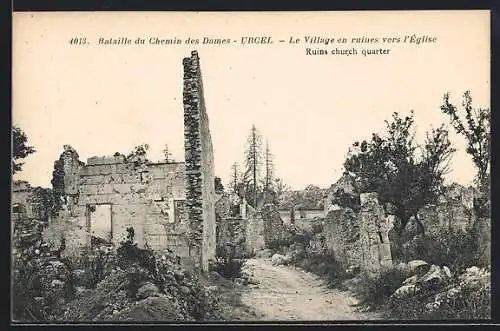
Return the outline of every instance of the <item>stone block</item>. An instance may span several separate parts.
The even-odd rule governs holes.
[[[101,185],[97,185],[97,194],[112,194],[113,192],[113,184],[99,184]]]
[[[140,183],[136,183],[138,184],[132,184],[131,187],[131,191],[137,193],[145,193],[147,189],[147,185]]]
[[[83,185],[85,186],[81,186],[80,189],[81,194],[86,195],[97,195],[98,189],[97,190],[97,185]]]
[[[117,185],[116,183],[112,185],[113,187],[113,191],[116,193],[122,194],[126,194],[131,193],[131,184],[118,183]]]
[[[103,164],[105,165],[101,165],[97,166],[96,167],[101,175],[107,175],[111,174],[111,166],[109,165]]]

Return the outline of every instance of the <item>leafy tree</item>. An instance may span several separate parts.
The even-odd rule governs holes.
[[[259,190],[259,182],[261,178],[262,156],[262,136],[253,124],[247,140],[247,145],[245,159],[245,163],[246,169],[244,179],[247,197],[251,197],[252,204],[254,208],[257,206],[257,201]]]
[[[448,163],[454,151],[449,140],[448,132],[443,125],[428,132],[424,143],[421,147],[415,142],[414,115],[412,110],[409,116],[401,118],[398,113],[393,113],[391,122],[385,120],[387,133],[383,136],[373,133],[370,141],[355,142],[349,152],[344,165],[345,170],[355,174],[359,178],[360,192],[377,192],[381,204],[391,203],[395,208],[395,213],[400,223],[395,225],[396,230],[401,234],[412,215],[423,233],[423,224],[419,221],[417,213],[423,206],[436,200],[443,188],[443,176],[448,170]]]
[[[25,163],[17,161],[25,158],[36,151],[33,146],[27,145],[28,139],[25,133],[19,127],[13,126],[12,131],[12,164],[13,173],[16,173],[22,171],[22,167]]]
[[[301,195],[299,204],[301,208],[308,209],[322,208],[324,204],[325,190],[324,190],[317,186],[311,184],[306,186]]]
[[[478,172],[476,177],[479,188],[488,187],[490,178],[488,172],[490,161],[490,109],[482,109],[484,108],[474,109],[472,106],[472,99],[470,91],[466,91],[463,95],[463,101],[462,103],[465,120],[461,118],[459,110],[449,102],[449,93],[445,94],[443,104],[441,107],[442,112],[448,115],[453,126],[456,132],[466,138],[467,145],[466,152],[471,156],[474,163],[477,168]]]
[[[149,144],[143,144],[134,147],[133,151],[128,154],[126,158],[129,160],[133,160],[133,161],[136,165],[147,161],[146,155],[149,148]]]

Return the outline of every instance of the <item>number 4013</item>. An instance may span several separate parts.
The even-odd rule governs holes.
[[[69,42],[72,45],[82,45],[87,44],[87,41],[85,37],[74,37],[76,38],[71,38]]]

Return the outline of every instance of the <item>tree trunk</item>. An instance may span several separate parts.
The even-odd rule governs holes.
[[[421,234],[424,236],[425,236],[425,228],[423,224],[419,218],[417,214],[414,214],[414,217],[416,221],[416,223],[419,229]]]

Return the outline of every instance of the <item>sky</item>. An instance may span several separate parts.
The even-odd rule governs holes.
[[[474,106],[488,108],[490,103],[490,24],[488,11],[443,11],[439,12],[207,13],[121,13],[103,12],[13,13],[13,125],[19,125],[37,151],[25,159],[23,171],[14,178],[28,181],[34,186],[50,186],[53,164],[67,143],[75,148],[84,162],[90,157],[130,152],[137,144],[148,143],[150,160],[160,160],[165,143],[176,160],[184,160],[182,85],[182,59],[197,49],[200,58],[206,104],[214,149],[215,174],[226,184],[230,181],[231,165],[235,162],[243,164],[246,138],[253,123],[267,141],[274,156],[275,174],[294,189],[303,189],[308,183],[327,188],[340,177],[348,148],[354,141],[369,138],[372,132],[380,132],[394,111],[405,115],[414,109],[418,140],[422,141],[426,131],[449,121],[439,110],[444,92],[451,92],[451,102],[460,106],[464,90],[471,90]],[[437,43],[377,45],[359,44],[307,45],[303,43],[305,35],[331,38],[376,37],[401,37],[412,35],[437,37]],[[245,36],[271,36],[273,45],[242,45],[238,43],[227,45],[148,45],[149,38],[226,38],[237,40]],[[452,132],[451,139],[456,150],[447,180],[466,185],[471,183],[476,170],[465,150],[465,140]],[[306,47],[314,49],[366,49],[389,48],[389,54],[376,56],[306,55]],[[100,38],[126,37],[132,40],[132,45],[98,45]],[[69,39],[84,36],[90,45],[71,45]],[[288,44],[290,37],[302,39],[300,44]],[[133,44],[139,36],[145,39],[145,45]]]

